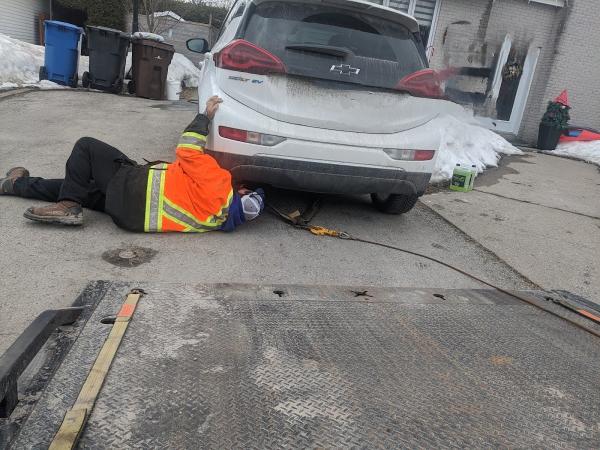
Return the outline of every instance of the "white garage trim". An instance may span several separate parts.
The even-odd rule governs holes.
[[[13,38],[21,40],[30,43],[39,44],[38,25],[38,17],[40,13],[50,14],[50,0],[2,0],[0,3],[0,33],[8,35]]]

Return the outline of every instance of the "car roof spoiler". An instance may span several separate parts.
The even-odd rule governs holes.
[[[419,25],[416,19],[409,15],[401,12],[398,10],[387,7],[363,0],[251,0],[256,4],[272,1],[284,3],[296,3],[332,5],[352,10],[360,11],[392,21],[403,25],[408,28],[410,32],[415,33],[419,31]]]

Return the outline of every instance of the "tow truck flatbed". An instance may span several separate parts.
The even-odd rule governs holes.
[[[87,307],[88,314],[75,325],[73,343],[35,402],[25,411],[11,437],[11,449],[47,448],[77,396],[112,326],[100,321],[116,314],[128,292],[137,287],[145,290],[79,441],[79,448],[269,449],[274,448],[597,448],[600,441],[600,339],[568,321],[497,291],[355,287],[232,285],[96,282],[87,287],[79,302]],[[598,332],[600,327],[589,320],[546,300],[546,292],[529,291],[522,293],[553,312]]]

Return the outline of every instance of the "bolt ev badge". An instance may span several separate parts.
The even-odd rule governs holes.
[[[330,71],[333,72],[337,72],[342,75],[346,75],[350,76],[351,74],[356,75],[358,75],[361,69],[352,67],[350,65],[346,64],[341,64],[339,65],[332,65]]]

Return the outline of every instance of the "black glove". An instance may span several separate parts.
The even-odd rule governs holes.
[[[205,136],[208,135],[208,130],[210,122],[209,118],[204,114],[200,114],[199,112],[190,124],[185,128],[184,132],[193,132],[198,133]]]

